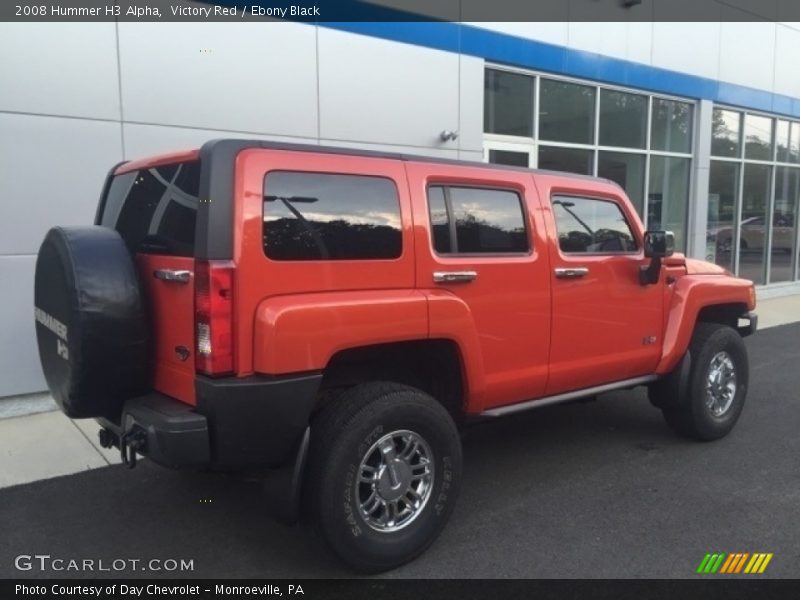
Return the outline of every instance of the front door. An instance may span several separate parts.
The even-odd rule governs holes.
[[[634,378],[653,373],[661,354],[663,321],[663,279],[656,285],[641,285],[639,278],[640,267],[649,264],[642,251],[643,231],[626,203],[620,198],[621,190],[607,183],[591,183],[597,189],[588,194],[585,190],[561,190],[545,177],[538,177],[542,201],[550,204],[548,224],[552,229],[550,249],[553,310],[550,374],[546,394],[551,395]]]

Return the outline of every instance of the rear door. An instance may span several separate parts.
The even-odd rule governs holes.
[[[550,298],[547,248],[539,201],[531,174],[527,172],[409,161],[407,168],[412,193],[417,257],[417,287],[432,294],[456,297],[468,306],[471,320],[478,337],[485,387],[482,397],[474,397],[471,389],[469,401],[471,412],[542,396],[547,379],[550,336]],[[430,303],[430,334],[435,337],[454,315],[439,312],[435,303]]]
[[[195,227],[199,190],[199,160],[132,170],[118,174],[112,179],[99,224],[118,230],[135,258],[143,291],[149,308],[153,386],[157,391],[194,405],[194,249]]]

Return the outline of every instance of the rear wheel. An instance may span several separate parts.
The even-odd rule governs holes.
[[[425,550],[441,532],[454,506],[461,478],[461,450],[458,432],[448,412],[433,398],[414,388],[392,383],[367,383],[347,390],[324,408],[312,424],[312,437],[306,493],[319,530],[338,556],[357,571],[374,572],[390,569],[413,559]]]
[[[737,422],[743,408],[747,392],[749,377],[748,359],[745,345],[740,335],[731,327],[716,323],[698,323],[690,346],[691,366],[688,382],[682,397],[678,397],[661,409],[670,428],[683,436],[706,441],[718,439],[728,434]]]

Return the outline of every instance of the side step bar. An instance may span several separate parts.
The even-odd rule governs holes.
[[[565,402],[612,391],[648,384],[658,379],[658,375],[648,375],[630,379],[555,395],[491,409],[481,412],[480,417],[499,417],[519,412]]]

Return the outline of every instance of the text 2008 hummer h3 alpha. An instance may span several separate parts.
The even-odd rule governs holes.
[[[206,143],[201,149],[120,164],[110,171],[93,226],[50,229],[39,251],[34,285],[39,352],[50,390],[67,416],[98,419],[102,443],[119,447],[124,463],[135,464],[137,453],[165,466],[263,472],[272,509],[285,520],[310,515],[333,550],[354,568],[371,572],[394,567],[419,555],[439,534],[453,509],[462,477],[459,427],[471,419],[492,417],[644,384],[672,430],[695,439],[712,440],[728,434],[741,414],[748,386],[748,360],[742,338],[756,328],[754,286],[715,265],[673,254],[671,233],[645,230],[621,188],[610,181],[548,172],[317,147],[225,140]]]

